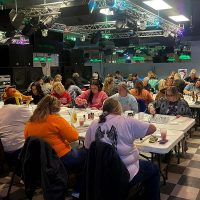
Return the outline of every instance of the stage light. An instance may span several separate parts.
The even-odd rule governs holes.
[[[102,8],[104,9],[100,9],[100,13],[106,15],[114,15],[114,11],[113,11],[108,8]]]
[[[141,30],[145,30],[147,27],[147,22],[145,20],[141,20],[139,23],[139,27]]]
[[[84,35],[80,37],[80,41],[84,42],[86,40],[86,36]]]
[[[43,37],[47,37],[48,35],[48,29],[42,29],[41,32]]]

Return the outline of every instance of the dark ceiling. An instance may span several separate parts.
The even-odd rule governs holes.
[[[184,23],[185,29],[185,35],[188,36],[199,36],[200,38],[200,19],[199,15],[200,5],[200,0],[166,0],[164,1],[173,7],[173,9],[163,10],[158,12],[144,4],[142,0],[132,0],[132,2],[156,14],[170,21],[169,17],[167,16],[182,14],[189,18],[191,20],[188,22]],[[79,24],[90,24],[95,22],[95,18],[96,19],[100,17],[95,14],[91,16],[87,15],[78,17],[68,17],[67,19],[63,18],[59,18],[60,22],[62,22],[68,25],[73,25],[73,21],[81,23]],[[45,3],[44,2],[44,0],[17,0],[17,4],[18,8],[32,7],[32,6]],[[15,0],[0,0],[0,4],[4,5],[8,8],[15,8]],[[63,0],[46,0],[47,5],[48,3],[63,2]],[[74,0],[76,2],[81,0]],[[171,21],[174,23],[176,22]]]

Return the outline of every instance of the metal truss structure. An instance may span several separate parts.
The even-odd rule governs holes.
[[[84,36],[83,35],[89,38],[94,33],[98,31],[101,31],[102,34],[106,34],[108,39],[116,39],[129,38],[133,36],[133,34],[127,27],[125,31],[126,32],[111,32],[112,30],[116,30],[115,22],[111,21],[111,22],[100,23],[96,24],[85,25],[75,26],[67,26],[63,24],[56,23],[52,25],[51,29],[54,30],[59,30],[65,32],[66,34],[69,33],[73,33],[80,34],[80,36]],[[148,30],[144,31],[136,31],[134,34],[134,36],[141,37],[154,37],[163,36],[163,30]]]
[[[137,5],[130,0],[94,0],[96,5],[96,9],[111,7],[115,10],[120,10],[124,12],[127,19],[131,22],[135,22],[146,21],[147,25],[155,28],[156,23],[156,30],[140,30],[138,26],[136,33],[138,37],[148,37],[163,36],[163,33],[167,31],[173,35],[178,35],[179,30],[179,26],[169,21],[164,19],[145,9]],[[124,28],[126,33],[118,33],[116,26],[115,21],[107,21],[109,22],[98,23],[85,25],[69,26],[64,25],[66,24],[53,23],[50,29],[60,31],[67,33],[69,32],[87,36],[88,38],[92,33],[100,31],[103,33],[109,30],[113,32],[108,33],[111,39],[122,38],[127,38],[130,34],[126,25]],[[74,0],[64,0],[64,1],[52,3],[45,4],[45,3],[31,8],[24,8],[18,9],[18,13],[22,14],[26,17],[44,17],[53,16],[54,20],[60,15],[60,8],[65,7],[70,5],[68,4]],[[127,28],[127,33],[126,31]]]
[[[52,3],[46,3],[46,1],[44,0],[45,1],[41,4],[36,5],[31,7],[22,8],[18,8],[17,13],[22,14],[26,17],[35,17],[42,16],[57,15],[61,14],[60,9],[61,8],[68,6],[69,6],[70,3],[74,1],[75,0],[67,0],[59,1]]]

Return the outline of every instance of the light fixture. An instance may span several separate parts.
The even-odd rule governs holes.
[[[84,35],[83,34],[80,38],[80,41],[84,42],[86,40],[86,36]]]
[[[121,29],[125,28],[127,23],[126,24],[126,19],[117,19],[115,23],[115,25],[117,29]]]
[[[48,35],[48,29],[42,29],[41,32],[43,37],[47,37]]]
[[[108,8],[102,8],[104,9],[100,9],[100,13],[106,15],[114,15],[114,12]]]
[[[144,3],[152,8],[156,10],[160,10],[171,9],[172,7],[164,1],[162,0],[150,0],[148,1],[143,1],[143,3]]]
[[[167,36],[168,38],[171,32],[167,30],[164,30],[163,32],[163,36],[167,38]]]
[[[139,28],[142,30],[145,30],[147,27],[147,22],[144,20],[141,21],[137,24],[139,24]]]
[[[179,15],[175,16],[170,16],[168,17],[176,22],[180,22],[189,21],[189,19],[183,15]]]

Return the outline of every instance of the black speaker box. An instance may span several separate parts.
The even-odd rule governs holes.
[[[92,66],[83,66],[82,75],[83,78],[87,80],[91,80],[92,76]]]
[[[0,67],[2,66],[3,67],[32,67],[33,65],[33,49],[32,45],[18,45],[12,44],[8,46],[6,45],[0,45],[1,64]]]
[[[51,69],[51,77],[54,78],[57,74],[61,74],[61,68],[59,67],[51,67],[50,71]]]
[[[27,70],[29,82],[33,82],[37,80],[39,78],[43,78],[44,74],[43,75],[42,67],[30,67],[32,68],[28,68]]]
[[[72,3],[71,2],[69,7],[67,7],[61,8],[61,16],[62,18],[74,16],[89,15],[90,13],[90,6],[88,2],[88,1],[84,3],[81,2],[79,3],[75,1],[73,1],[77,3]]]
[[[0,31],[1,31],[5,32],[14,30],[14,27],[11,22],[9,14],[10,14],[11,9],[3,9],[5,10],[0,10]]]
[[[82,49],[72,49],[71,54],[71,64],[74,65],[83,65],[84,63],[84,50]]]
[[[33,82],[38,78],[43,76],[42,68],[36,67],[32,68],[22,67],[16,67],[14,68],[7,67],[3,68],[0,68],[3,70],[0,70],[0,75],[10,75],[11,77],[11,84],[16,86],[17,89],[22,90],[26,90],[31,82]]]
[[[63,78],[62,82],[63,82],[64,85],[65,83],[68,78],[72,78],[72,75],[75,71],[75,69],[70,66],[64,66],[62,69],[61,74]]]

